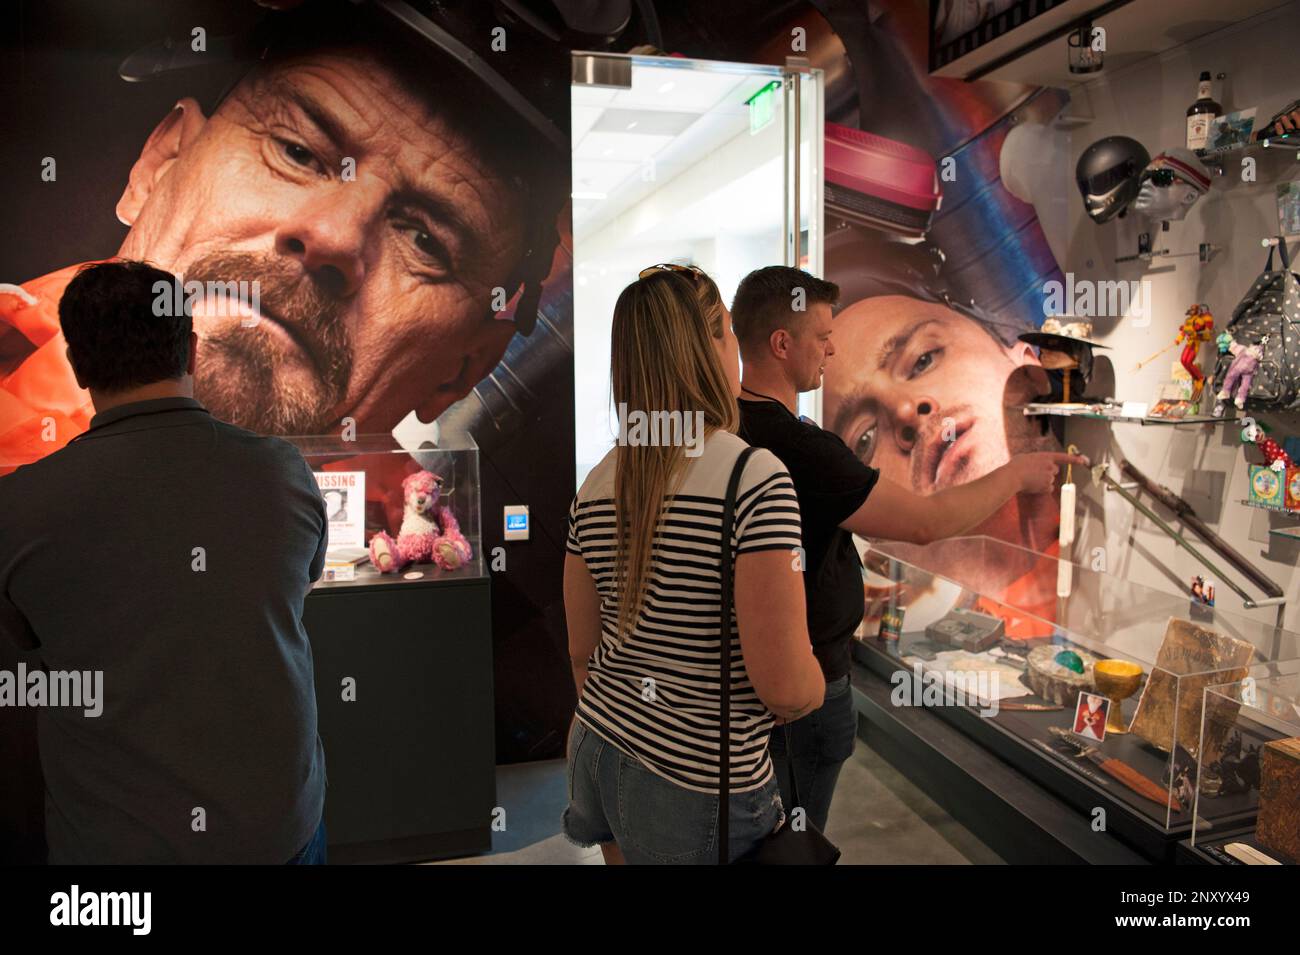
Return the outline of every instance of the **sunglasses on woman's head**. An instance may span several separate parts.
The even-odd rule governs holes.
[[[682,265],[671,263],[662,263],[642,269],[638,275],[638,280],[644,279],[660,271],[673,272],[686,275],[693,281],[697,281],[699,276],[705,275],[703,270],[693,265]]]

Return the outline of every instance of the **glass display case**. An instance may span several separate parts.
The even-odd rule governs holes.
[[[486,570],[481,553],[479,451],[467,435],[454,444],[424,445],[418,450],[408,451],[390,435],[364,435],[348,441],[338,436],[290,437],[315,473],[330,521],[330,538],[325,571],[316,588],[394,585],[485,576]]]
[[[986,537],[948,539],[925,547],[874,543],[866,552],[865,614],[854,656],[894,685],[893,705],[925,705],[1082,810],[1109,806],[1110,828],[1155,829],[1154,841],[1188,834],[1195,810],[1211,825],[1219,815],[1235,815],[1240,806],[1204,800],[1194,806],[1198,762],[1220,760],[1226,740],[1217,732],[1202,738],[1201,717],[1205,688],[1242,680],[1262,664],[1300,659],[1300,634],[1142,586],[1125,579]]]
[[[1300,864],[1300,664],[1293,662],[1255,665],[1243,680],[1205,688],[1200,749],[1218,751],[1218,759],[1200,761],[1191,844],[1214,861],[1229,864]]]

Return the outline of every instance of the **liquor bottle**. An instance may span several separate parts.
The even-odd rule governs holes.
[[[1204,151],[1208,142],[1210,128],[1213,120],[1222,114],[1222,108],[1211,96],[1211,74],[1207,71],[1201,71],[1198,83],[1198,98],[1188,109],[1186,115],[1187,149],[1199,152]]]

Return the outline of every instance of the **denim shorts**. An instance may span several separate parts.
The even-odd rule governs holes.
[[[563,832],[573,842],[584,847],[615,841],[629,864],[717,864],[718,796],[689,790],[657,774],[576,720],[569,739],[568,782],[569,804],[563,815]],[[730,796],[729,857],[733,860],[749,852],[785,820],[777,784],[774,777],[760,788]]]

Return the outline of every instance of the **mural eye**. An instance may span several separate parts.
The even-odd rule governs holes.
[[[910,373],[912,377],[921,374],[930,368],[934,361],[934,356],[938,350],[931,350],[924,353],[918,357]]]
[[[862,431],[855,441],[853,448],[855,455],[865,464],[869,464],[874,453],[878,428],[875,424]]]

